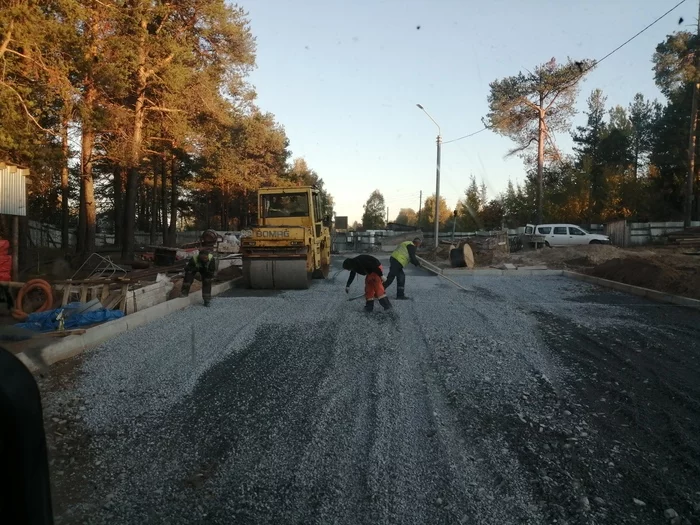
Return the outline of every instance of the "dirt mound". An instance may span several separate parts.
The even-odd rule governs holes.
[[[613,258],[591,269],[588,273],[597,277],[674,294],[700,299],[700,274],[696,268],[678,268],[665,263],[657,259],[645,259],[638,257]]]
[[[584,269],[596,266],[612,259],[625,257],[630,253],[625,250],[611,245],[584,245],[578,246],[547,248],[519,252],[508,255],[496,255],[497,262],[510,262],[517,265],[538,265],[543,264],[553,269]],[[633,254],[644,258],[653,257],[655,252],[647,250],[637,250]]]

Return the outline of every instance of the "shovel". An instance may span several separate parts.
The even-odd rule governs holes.
[[[421,262],[422,267],[441,278],[449,282],[455,286],[463,290],[463,291],[472,292],[473,290],[466,288],[443,274],[441,270],[436,266],[422,258],[417,256],[416,258]]]

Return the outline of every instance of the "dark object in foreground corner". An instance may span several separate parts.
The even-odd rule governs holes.
[[[39,390],[32,375],[19,359],[0,347],[0,475],[4,477],[0,485],[0,522],[9,524],[46,525],[53,525],[47,450]]]

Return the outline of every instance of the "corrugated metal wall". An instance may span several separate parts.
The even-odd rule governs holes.
[[[26,204],[27,194],[26,187],[29,170],[12,165],[0,162],[0,214],[26,216]]]
[[[612,244],[619,247],[627,247],[629,244],[629,230],[626,220],[619,220],[606,224],[605,229],[605,234],[608,235]]]

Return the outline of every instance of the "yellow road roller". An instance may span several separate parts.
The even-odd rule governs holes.
[[[324,217],[319,190],[309,186],[290,187],[262,188],[258,191],[258,209],[256,226],[252,227],[252,235],[242,238],[241,247],[243,262],[243,274],[247,287],[255,289],[304,289],[309,287],[312,278],[327,278],[330,268],[331,237],[330,232],[330,216]]]

